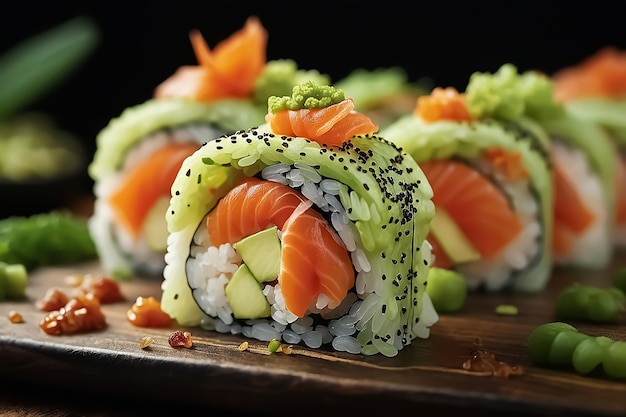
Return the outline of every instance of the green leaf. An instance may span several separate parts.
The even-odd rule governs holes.
[[[76,68],[96,46],[100,37],[99,29],[91,19],[84,17],[77,17],[20,43],[0,56],[0,119],[4,119],[16,113],[26,106],[39,98]]]

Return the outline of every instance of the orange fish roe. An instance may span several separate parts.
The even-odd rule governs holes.
[[[466,105],[466,95],[458,92],[455,88],[451,87],[444,88],[440,87],[435,87],[430,94],[418,97],[416,106],[414,110],[414,114],[427,122],[435,122],[441,120],[464,121],[471,121],[472,119]]]
[[[489,159],[494,166],[502,170],[509,179],[513,181],[525,179],[529,177],[529,173],[522,163],[522,155],[518,152],[514,152],[508,153],[504,150],[500,148],[495,148],[493,149],[489,149],[484,152],[485,157]]]

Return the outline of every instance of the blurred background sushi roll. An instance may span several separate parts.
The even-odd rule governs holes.
[[[382,137],[393,142],[414,157],[424,172],[434,191],[435,214],[428,238],[433,247],[433,267],[456,270],[464,276],[470,290],[500,291],[509,290],[533,292],[544,288],[550,277],[552,266],[551,236],[552,230],[552,187],[548,136],[537,123],[517,111],[516,96],[507,95],[507,90],[483,88],[482,73],[473,73],[464,93],[452,87],[437,87],[429,94],[419,98],[413,113],[408,114],[379,132]]]
[[[242,335],[246,338],[319,348],[323,346],[356,354],[393,356],[416,338],[427,338],[438,316],[426,291],[431,252],[426,238],[433,215],[432,189],[414,159],[374,133],[379,129],[367,116],[354,110],[355,102],[333,86],[304,82],[295,87],[291,96],[272,96],[268,101],[267,123],[210,141],[184,161],[172,187],[173,194],[166,217],[169,231],[161,306],[178,324]]]
[[[615,181],[616,194],[615,227],[614,241],[617,247],[621,249],[626,248],[626,51],[610,46],[605,46],[581,61],[555,71],[552,77],[555,84],[555,93],[556,99],[564,104],[570,112],[578,117],[588,120],[598,125],[607,133],[614,144],[616,151],[614,155],[616,160]]]
[[[352,71],[345,77],[336,81],[334,86],[343,90],[346,95],[354,99],[357,110],[368,115],[381,129],[407,113],[412,111],[419,96],[429,93],[432,88],[432,81],[427,77],[422,77],[415,81],[410,81],[406,70],[398,66],[382,67],[371,70],[363,68],[358,68]]]
[[[516,76],[520,95],[524,97],[525,108],[524,113],[533,118],[545,129],[550,138],[550,148],[554,194],[552,249],[554,265],[601,269],[606,268],[613,259],[616,203],[616,171],[617,167],[616,148],[605,131],[593,121],[581,117],[555,99],[553,81],[545,75],[534,71],[527,71]]]
[[[94,182],[95,206],[89,224],[105,272],[120,280],[129,279],[136,274],[161,278],[165,262],[163,258],[166,250],[167,228],[164,216],[171,196],[171,184],[183,160],[197,150],[203,142],[210,141],[223,134],[258,125],[264,121],[267,98],[272,93],[290,92],[292,87],[301,77],[326,80],[327,77],[314,70],[308,71],[299,70],[295,62],[290,59],[266,61],[268,34],[258,18],[250,16],[242,27],[211,49],[198,31],[192,31],[189,36],[199,65],[184,65],[155,88],[153,97],[140,104],[127,108],[118,116],[112,119],[98,134],[96,150],[88,171]]]
[[[613,146],[605,133],[593,122],[579,117],[555,99],[553,85],[549,77],[535,71],[519,72],[511,63],[502,65],[496,73],[473,74],[468,87],[468,97],[480,97],[486,103],[494,103],[505,95],[509,103],[508,112],[532,119],[545,131],[549,138],[550,170],[553,186],[552,233],[552,254],[554,265],[573,266],[600,269],[607,267],[613,256],[613,238],[615,203],[615,154]]]

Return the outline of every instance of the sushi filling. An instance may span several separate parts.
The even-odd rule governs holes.
[[[466,277],[469,288],[474,289],[484,288],[488,291],[495,291],[503,289],[513,281],[516,274],[524,270],[539,258],[542,249],[541,238],[540,209],[529,180],[510,181],[502,171],[498,169],[486,158],[476,158],[466,161],[472,166],[492,181],[503,193],[516,213],[523,227],[521,232],[508,244],[500,249],[495,255],[488,258],[484,257],[472,262],[457,265],[455,269]]]
[[[562,171],[577,189],[577,194],[584,197],[585,201],[592,201],[594,204],[586,204],[586,209],[592,212],[594,222],[579,234],[573,232],[569,234],[573,245],[568,253],[554,253],[554,262],[560,265],[577,264],[590,266],[600,264],[610,255],[612,248],[612,239],[607,224],[608,202],[600,180],[589,165],[588,159],[582,151],[555,140],[552,145],[552,155],[555,163],[567,168]]]
[[[260,174],[262,179],[287,185],[295,189],[312,202],[330,223],[349,253],[356,276],[355,285],[338,307],[322,292],[311,305],[304,317],[299,317],[287,309],[281,291],[280,283],[275,280],[264,284],[262,291],[270,306],[270,316],[266,318],[242,320],[235,319],[225,293],[225,288],[242,261],[232,245],[212,246],[206,226],[206,217],[200,224],[194,236],[186,266],[187,280],[197,304],[206,315],[201,324],[204,328],[224,333],[242,334],[246,337],[264,341],[275,339],[291,344],[303,343],[313,349],[330,343],[334,350],[357,354],[362,352],[362,346],[371,334],[359,337],[360,321],[370,319],[379,307],[380,296],[375,293],[376,281],[367,257],[363,250],[359,235],[354,225],[347,216],[338,196],[343,185],[334,179],[324,178],[312,167],[304,164],[289,165],[281,163],[266,167]],[[393,356],[409,342],[407,335],[394,333],[389,342],[379,344],[385,355]],[[427,334],[429,328],[438,318],[427,294],[424,294],[424,305],[420,321],[423,334]]]
[[[216,138],[225,132],[213,126],[189,124],[173,128],[160,130],[138,141],[127,153],[118,166],[118,171],[114,174],[97,182],[94,187],[94,192],[96,200],[94,215],[90,220],[90,228],[93,234],[97,238],[100,256],[104,265],[117,266],[129,264],[131,269],[151,275],[157,275],[161,274],[165,265],[162,252],[153,250],[148,243],[144,234],[134,237],[119,224],[112,209],[108,203],[109,198],[124,181],[129,172],[138,164],[146,160],[157,150],[171,142],[193,142],[199,145],[208,138]]]

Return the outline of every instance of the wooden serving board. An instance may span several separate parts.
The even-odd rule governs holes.
[[[607,271],[556,270],[548,288],[539,294],[471,294],[463,311],[455,314],[442,314],[427,340],[416,340],[393,358],[355,355],[295,346],[292,354],[268,353],[267,343],[250,340],[247,352],[238,350],[242,337],[198,329],[184,329],[173,324],[169,329],[136,328],[126,320],[126,313],[138,296],[161,298],[160,281],[140,278],[120,284],[127,301],[102,306],[109,326],[103,331],[71,336],[49,336],[37,326],[46,314],[35,307],[35,303],[52,285],[69,289],[64,277],[73,274],[100,273],[100,266],[95,262],[69,266],[44,268],[30,273],[26,300],[0,302],[0,316],[6,318],[12,309],[25,317],[21,325],[0,319],[0,377],[70,388],[82,387],[91,390],[101,398],[103,393],[132,393],[133,398],[154,402],[165,401],[265,415],[281,414],[295,409],[342,408],[349,406],[350,413],[456,411],[516,415],[587,415],[614,416],[626,414],[626,380],[612,380],[601,373],[583,376],[570,369],[536,367],[527,356],[527,339],[533,329],[540,324],[554,321],[554,302],[559,291],[574,281],[599,286],[609,286],[614,269],[626,265],[626,256],[618,256]],[[462,369],[478,339],[484,349],[493,352],[498,360],[524,368],[524,375],[507,377],[483,376]],[[626,340],[626,316],[616,325],[571,323],[586,333]],[[177,328],[192,332],[193,347],[189,349],[169,347],[168,337]],[[501,304],[513,304],[520,310],[517,316],[498,316],[494,309]],[[138,345],[143,336],[153,336],[155,343],[143,351]]]

